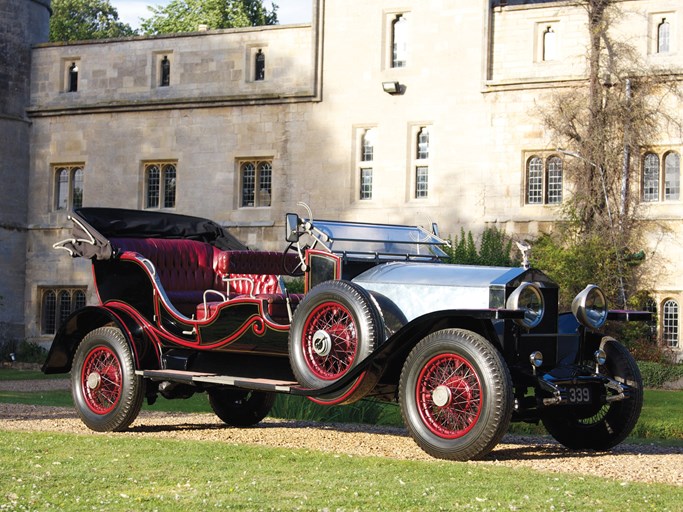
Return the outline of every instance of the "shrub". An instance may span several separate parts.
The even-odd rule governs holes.
[[[512,241],[504,232],[494,227],[488,227],[483,231],[479,243],[478,249],[471,231],[466,232],[461,228],[460,236],[451,239],[451,247],[447,250],[448,256],[448,263],[461,264],[495,266],[504,266],[508,267],[517,265],[519,263],[515,259],[511,257]]]
[[[649,361],[639,361],[638,365],[640,369],[643,380],[644,387],[649,388],[661,388],[667,382],[674,381],[683,378],[683,364],[666,364]]]

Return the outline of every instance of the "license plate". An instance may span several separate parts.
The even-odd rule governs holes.
[[[587,404],[592,402],[591,390],[590,387],[585,386],[567,387],[567,399],[568,403],[573,404]]]

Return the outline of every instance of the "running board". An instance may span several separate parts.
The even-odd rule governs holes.
[[[191,384],[197,383],[221,385],[259,391],[269,391],[294,394],[306,395],[308,390],[299,387],[297,382],[293,381],[283,381],[268,379],[257,379],[245,377],[222,375],[211,373],[171,370],[144,370],[140,371],[136,371],[136,375],[156,381],[166,381],[181,382]]]

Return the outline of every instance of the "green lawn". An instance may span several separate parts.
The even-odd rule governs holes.
[[[438,461],[416,462],[325,454],[313,451],[241,446],[213,442],[166,440],[127,436],[8,432],[0,432],[0,510],[130,511],[134,510],[183,511],[203,511],[215,509],[244,510],[414,511],[435,510],[597,510],[626,512],[647,510],[678,511],[683,500],[683,487],[660,484],[625,483],[613,480],[564,474],[560,475],[489,465]]]

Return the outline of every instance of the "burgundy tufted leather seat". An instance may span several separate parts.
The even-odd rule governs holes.
[[[183,239],[129,238],[114,238],[110,240],[113,246],[120,250],[137,252],[152,262],[163,287],[172,304],[182,313],[187,316],[191,316],[194,312],[197,304],[203,301],[203,292],[208,289],[225,290],[225,285],[222,281],[222,277],[216,274],[214,267],[216,255],[222,251],[207,243]]]
[[[282,253],[261,251],[222,251],[207,243],[182,239],[135,238],[111,238],[111,244],[119,251],[129,251],[138,253],[151,261],[167,296],[176,309],[186,316],[196,314],[199,321],[207,317],[204,305],[204,291],[215,290],[224,294],[228,291],[228,298],[243,297],[254,297],[263,300],[269,315],[277,322],[289,323],[285,297],[280,287],[276,275],[284,273]],[[221,302],[216,301],[217,295],[208,294],[207,315],[211,316]],[[301,300],[301,295],[290,295],[290,303],[293,309]],[[297,262],[295,255],[288,255],[287,268],[294,268]]]

